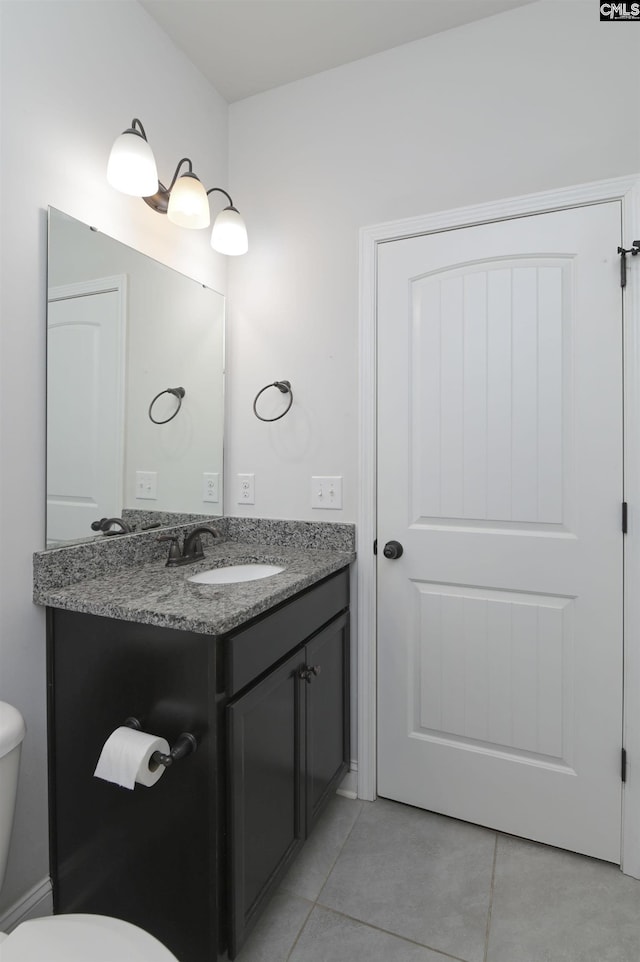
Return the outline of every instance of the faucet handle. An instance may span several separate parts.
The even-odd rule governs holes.
[[[156,542],[171,542],[167,560],[167,565],[174,564],[183,557],[180,549],[178,535],[163,535],[156,538]]]

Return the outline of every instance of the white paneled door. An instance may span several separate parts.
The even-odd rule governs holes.
[[[123,367],[125,328],[119,289],[77,294],[69,286],[50,290],[48,312],[47,421],[47,542],[52,544],[89,537],[93,534],[90,524],[102,517],[118,516],[122,513],[123,408],[124,373]]]
[[[621,241],[621,205],[612,202],[381,243],[378,264],[378,793],[385,797],[611,861],[620,862],[621,805],[623,497],[621,292],[616,247]],[[385,558],[382,548],[393,539],[405,548],[397,560]]]

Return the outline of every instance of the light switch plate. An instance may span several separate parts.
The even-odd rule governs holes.
[[[312,477],[311,482],[311,507],[321,509],[342,509],[342,476],[333,476],[331,477]]]
[[[136,471],[136,499],[141,500],[157,500],[157,472],[147,471]]]
[[[202,479],[202,498],[203,502],[207,502],[218,503],[220,499],[219,496],[219,473],[212,473],[204,472]]]
[[[237,474],[237,504],[255,504],[255,492],[254,483],[255,477],[253,473],[250,474]]]

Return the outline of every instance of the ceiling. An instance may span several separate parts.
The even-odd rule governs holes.
[[[530,3],[535,0],[140,0],[146,10],[229,103],[393,47]]]

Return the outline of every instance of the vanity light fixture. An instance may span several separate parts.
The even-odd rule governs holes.
[[[194,172],[190,158],[186,157],[179,161],[169,187],[165,187],[158,179],[156,163],[143,126],[139,119],[133,118],[131,125],[115,141],[110,154],[107,170],[107,179],[111,186],[124,193],[141,197],[154,211],[167,215],[169,220],[179,226],[191,229],[201,229],[210,226],[210,217],[208,195],[216,191],[224,194],[229,203],[218,215],[214,223],[211,239],[213,249],[226,255],[240,255],[246,253],[248,246],[246,227],[228,192],[218,187],[207,190]],[[182,166],[187,164],[187,170],[181,173]]]

